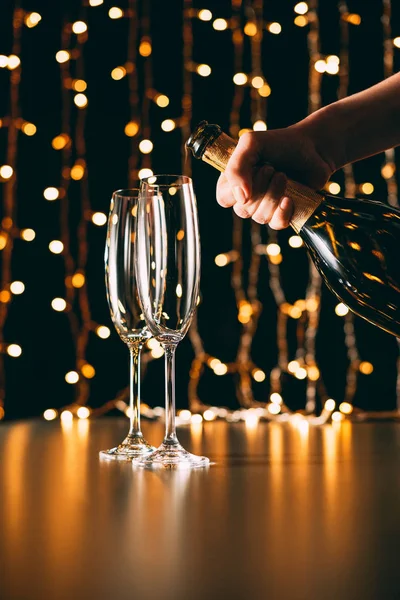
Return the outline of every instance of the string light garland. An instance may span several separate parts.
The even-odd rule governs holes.
[[[265,20],[263,0],[232,0],[232,13],[228,20],[206,8],[194,8],[191,0],[184,0],[183,25],[182,97],[180,115],[168,113],[170,100],[165,91],[154,89],[152,59],[153,51],[149,1],[128,0],[127,8],[101,6],[104,0],[88,0],[73,22],[64,22],[59,47],[52,58],[59,64],[62,92],[62,119],[60,131],[54,131],[49,143],[61,156],[61,171],[58,180],[49,181],[42,192],[44,201],[58,208],[60,229],[51,231],[47,243],[55,261],[62,259],[65,271],[64,293],[56,292],[49,303],[59,319],[67,319],[75,355],[73,363],[66,366],[64,380],[73,390],[73,402],[63,407],[46,409],[42,415],[47,421],[59,418],[64,422],[101,415],[112,409],[128,414],[128,387],[98,409],[86,406],[90,397],[90,381],[96,377],[96,366],[88,362],[87,351],[90,335],[96,336],[102,345],[111,335],[110,327],[92,320],[87,284],[88,227],[105,227],[107,219],[106,213],[92,209],[89,196],[87,156],[84,133],[87,113],[91,105],[90,87],[85,79],[85,44],[91,32],[88,26],[88,10],[104,10],[111,21],[128,20],[128,39],[126,61],[113,66],[108,74],[115,84],[126,78],[128,88],[129,120],[124,126],[124,133],[130,140],[128,182],[132,187],[139,178],[152,175],[152,154],[155,143],[150,125],[150,107],[153,103],[160,115],[160,128],[166,136],[180,128],[182,147],[191,130],[193,82],[213,75],[213,64],[193,61],[193,20],[197,19],[216,36],[231,34],[234,60],[233,93],[229,129],[234,138],[248,131],[265,131],[267,127],[267,101],[273,92],[262,68],[261,52],[264,36],[278,36],[286,32],[286,24]],[[358,373],[368,376],[374,372],[374,365],[360,358],[355,339],[353,316],[341,302],[336,305],[335,313],[344,323],[345,342],[349,362],[343,399],[329,398],[316,357],[315,343],[321,306],[321,280],[311,263],[306,295],[289,304],[283,288],[281,266],[286,252],[280,235],[252,222],[248,229],[240,218],[234,218],[232,248],[217,255],[214,264],[232,269],[231,284],[237,307],[237,318],[241,328],[235,361],[227,362],[205,351],[196,316],[189,333],[194,352],[188,388],[189,408],[179,412],[178,424],[189,424],[221,418],[233,422],[242,420],[254,424],[260,419],[296,422],[306,419],[311,423],[339,422],[343,418],[365,419],[378,416],[353,407]],[[24,282],[11,276],[12,251],[15,240],[34,241],[37,233],[31,228],[18,229],[16,221],[15,196],[18,177],[18,135],[35,136],[38,124],[23,119],[19,111],[19,87],[21,75],[21,38],[23,27],[29,30],[41,25],[42,17],[38,12],[25,12],[17,5],[14,10],[11,54],[0,54],[0,68],[8,71],[10,80],[10,114],[1,117],[0,126],[7,128],[7,153],[0,165],[3,206],[0,240],[2,279],[0,294],[0,419],[4,416],[4,355],[17,359],[24,351],[17,340],[4,341],[3,332],[11,302],[26,291]],[[339,77],[338,98],[348,94],[349,74],[348,37],[350,27],[362,25],[362,16],[350,12],[345,0],[338,0],[338,13],[341,35],[339,56],[321,54],[317,0],[293,3],[293,23],[300,28],[307,26],[307,39],[310,59],[309,80],[309,113],[321,107],[321,82],[324,77]],[[268,266],[270,290],[277,306],[277,364],[267,373],[252,359],[252,346],[263,307],[258,294],[260,269],[265,260]],[[235,376],[238,408],[234,410],[205,404],[198,396],[200,380],[208,369],[217,377]],[[391,0],[383,0],[384,77],[392,75],[395,48],[400,48],[399,37],[391,38]],[[283,376],[306,382],[305,411],[293,412],[285,402]],[[380,172],[387,185],[389,204],[399,206],[394,150],[387,150]],[[350,198],[357,193],[372,194],[375,188],[368,180],[356,186],[352,167],[344,168],[344,194]],[[163,357],[163,350],[155,340],[148,340],[143,365]],[[80,197],[80,218],[75,230],[71,231],[69,220],[71,200],[75,193]],[[143,402],[142,415],[151,419],[163,418],[164,410],[159,407],[151,408]],[[269,396],[257,401],[253,390],[269,377]],[[304,252],[300,236],[293,235],[288,238],[288,252]],[[289,324],[296,324],[296,350],[292,357],[288,342]],[[326,185],[329,193],[340,194],[340,184],[332,180]],[[252,252],[247,268],[243,249],[250,237]],[[182,172],[191,175],[190,163],[182,154]],[[250,51],[250,67],[243,57],[247,47]],[[77,240],[76,251],[70,241],[74,235]],[[323,409],[318,415],[317,397]],[[397,387],[400,399],[400,378],[398,374]],[[398,412],[388,415],[397,419]]]

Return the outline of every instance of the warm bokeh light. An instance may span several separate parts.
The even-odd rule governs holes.
[[[57,188],[53,187],[49,187],[45,189],[43,193],[44,198],[49,201],[53,201],[57,199],[59,196],[59,191]]]
[[[336,305],[335,310],[336,315],[340,316],[344,316],[349,313],[349,308],[343,303],[340,303]]]
[[[297,14],[302,15],[304,15],[308,10],[308,4],[305,2],[299,2],[294,6],[294,10]]]
[[[202,415],[200,414],[193,414],[190,421],[193,424],[198,424],[202,423],[203,419]]]
[[[9,55],[8,59],[8,63],[7,65],[8,69],[13,70],[17,68],[20,64],[21,62],[19,57],[15,55],[11,54],[13,55]]]
[[[168,106],[169,104],[169,97],[163,94],[159,94],[155,96],[155,101],[158,107],[164,108]]]
[[[200,76],[205,77],[209,76],[210,75],[212,71],[210,66],[207,64],[199,64],[196,69],[196,71]]]
[[[329,184],[327,186],[329,193],[334,194],[339,194],[341,189],[339,184],[335,182],[329,182]]]
[[[252,37],[256,35],[257,33],[257,27],[256,23],[250,21],[246,23],[246,24],[244,27],[244,32],[247,36]]]
[[[50,251],[55,254],[59,254],[63,252],[64,247],[63,243],[59,240],[53,240],[49,243],[49,247],[48,245]]]
[[[87,24],[83,21],[77,21],[72,24],[72,31],[76,34],[81,34],[87,31]]]
[[[325,402],[324,407],[324,409],[330,412],[331,412],[335,409],[336,405],[335,401],[333,399],[329,399]]]
[[[291,373],[295,373],[300,367],[300,365],[298,361],[294,360],[288,363],[288,371]]]
[[[166,132],[169,132],[174,130],[176,126],[176,122],[171,119],[167,119],[163,121],[162,120],[161,126],[162,130]]]
[[[77,415],[79,419],[87,419],[90,415],[91,412],[89,408],[85,406],[80,406],[77,411]]]
[[[294,20],[295,25],[299,27],[305,27],[308,23],[308,19],[306,16],[302,15],[298,15]]]
[[[393,163],[386,163],[381,169],[381,174],[383,178],[388,179],[389,179],[394,176],[394,175],[396,171],[396,165]]]
[[[122,18],[124,13],[123,12],[121,8],[117,7],[111,7],[108,12],[108,15],[110,19],[117,19]]]
[[[43,418],[48,421],[50,421],[56,419],[58,414],[56,410],[54,409],[46,409],[43,414]]]
[[[107,326],[101,325],[96,328],[96,334],[102,339],[106,339],[110,337],[111,332],[109,328]]]
[[[95,375],[96,373],[95,369],[91,364],[87,363],[86,363],[81,367],[81,371],[84,377],[88,379],[92,379]]]
[[[263,77],[259,76],[254,76],[252,79],[251,83],[254,88],[258,89],[262,88],[265,82],[264,81]]]
[[[19,295],[23,294],[25,290],[25,286],[23,282],[19,281],[13,281],[10,285],[10,289],[11,293],[15,295]]]
[[[85,283],[85,276],[84,274],[80,272],[76,272],[72,277],[71,282],[73,287],[78,289],[82,287]]]
[[[60,416],[60,420],[64,423],[71,423],[73,420],[73,414],[72,412],[68,410],[65,410],[61,412]]]
[[[28,122],[24,122],[21,127],[21,129],[25,135],[29,136],[28,137],[32,136],[36,134],[37,130],[36,126],[32,123]]]
[[[143,139],[139,144],[139,148],[140,152],[144,154],[148,154],[152,152],[153,148],[153,143],[148,139]]]
[[[324,73],[327,69],[327,65],[325,61],[325,60],[320,59],[316,61],[314,65],[315,70],[320,73]]]
[[[400,36],[395,38],[394,37],[393,43],[395,47],[400,48]]]
[[[226,30],[228,26],[228,22],[224,19],[222,18],[218,18],[214,20],[213,24],[213,28],[217,31],[222,31]]]
[[[77,80],[73,80],[72,84],[72,88],[77,92],[84,92],[87,88],[87,84],[85,80],[79,79],[75,79]]]
[[[88,100],[85,94],[81,93],[79,93],[74,96],[74,101],[75,105],[79,108],[83,108],[87,106],[88,102]]]
[[[94,225],[95,224],[97,226],[102,226],[106,224],[107,222],[107,217],[105,213],[99,212],[94,212],[91,219]]]
[[[212,18],[212,13],[210,10],[206,9],[201,9],[198,14],[198,18],[203,21],[210,21]]]
[[[11,178],[13,174],[13,168],[9,165],[5,164],[0,167],[0,177],[3,179],[7,180]]]
[[[25,241],[30,242],[34,240],[36,236],[35,230],[28,228],[21,230],[21,236]]]
[[[215,420],[217,415],[216,414],[213,410],[210,409],[206,409],[203,414],[203,419],[206,421],[210,421]]]
[[[253,130],[256,131],[266,131],[267,129],[267,124],[262,120],[257,120],[254,124],[253,126]]]
[[[115,68],[111,71],[111,75],[112,79],[116,80],[120,80],[125,77],[126,73],[126,69],[124,67],[120,66]]]
[[[103,4],[104,0],[89,0],[89,5],[93,7],[99,6]]]
[[[70,384],[74,384],[78,382],[79,380],[79,376],[78,372],[74,371],[70,371],[66,373],[65,377],[65,381]]]
[[[226,266],[228,263],[228,256],[225,254],[220,254],[216,256],[214,260],[216,265],[220,267]]]
[[[269,85],[265,83],[260,87],[258,89],[258,94],[262,97],[269,97],[271,94],[271,89]]]
[[[1,53],[0,58],[0,68],[6,68],[8,65],[8,57],[6,55],[2,55]]]
[[[265,380],[266,376],[264,372],[260,369],[255,369],[254,371],[253,369],[252,375],[255,381],[257,382],[261,382]]]
[[[58,150],[65,148],[70,141],[70,137],[66,134],[60,134],[53,138],[52,143],[52,145],[53,149]]]
[[[368,195],[372,194],[374,192],[374,188],[373,184],[369,182],[366,182],[360,185],[360,189],[363,194]]]
[[[133,137],[138,133],[139,129],[139,124],[135,121],[131,121],[126,124],[124,131],[125,135],[129,137]]]
[[[280,405],[273,402],[271,402],[267,407],[270,414],[275,415],[279,414],[281,410],[281,406]]]
[[[270,396],[270,401],[273,403],[277,404],[281,404],[283,403],[283,399],[281,395],[279,393],[275,392],[272,392]]]
[[[10,344],[9,346],[8,344],[7,351],[6,349],[8,355],[14,358],[21,356],[22,352],[22,348],[17,344]]]
[[[282,26],[277,22],[272,22],[267,26],[267,30],[271,33],[276,35],[281,33],[282,29]]]
[[[320,372],[318,368],[314,365],[310,365],[312,366],[309,366],[307,372],[309,380],[313,381],[317,381],[318,380],[320,376]]]
[[[51,305],[54,310],[58,312],[63,312],[66,308],[67,304],[65,300],[65,299],[57,297],[58,298],[54,298],[51,302]]]
[[[31,12],[26,15],[24,20],[25,24],[28,28],[32,28],[36,26],[41,20],[42,18],[40,14],[36,12]]]
[[[152,177],[153,175],[153,171],[149,168],[143,168],[139,170],[138,175],[139,179],[143,179],[148,177]]]
[[[362,20],[360,15],[356,13],[344,13],[341,18],[347,22],[351,24],[356,26],[360,25]]]
[[[1,303],[6,304],[11,301],[11,295],[10,291],[6,290],[2,290],[1,292],[0,290],[0,301]]]
[[[340,412],[336,411],[332,413],[331,417],[332,421],[337,422],[339,422],[343,420],[343,416]]]
[[[139,46],[139,54],[144,57],[149,57],[152,53],[152,46],[150,41],[148,38],[144,38],[141,42]]]
[[[248,78],[246,74],[242,72],[237,72],[233,77],[233,82],[237,85],[244,85],[247,83],[248,79]]]
[[[70,59],[70,55],[68,51],[64,50],[61,50],[56,53],[55,57],[57,61],[57,62],[61,64],[66,62]]]
[[[294,235],[290,237],[288,241],[289,245],[293,248],[298,248],[302,246],[303,244],[303,242],[300,236],[296,235]]]
[[[307,371],[305,368],[301,367],[295,371],[294,375],[297,379],[302,380],[306,378],[307,376]]]
[[[271,243],[267,245],[266,249],[266,253],[270,256],[276,256],[280,254],[281,250],[280,246],[278,244],[274,243]]]
[[[84,175],[85,171],[85,169],[83,165],[79,164],[75,164],[71,169],[70,173],[71,179],[75,180],[77,181],[82,179]]]
[[[226,364],[219,362],[213,367],[213,370],[215,374],[221,376],[226,374],[228,370],[228,368]]]
[[[367,361],[362,361],[359,366],[359,370],[362,374],[367,375],[373,374],[372,373],[374,369],[373,364]]]
[[[342,413],[347,415],[352,413],[353,411],[353,407],[350,403],[346,402],[343,402],[339,405],[339,409]]]
[[[329,74],[333,75],[338,73],[339,71],[339,64],[335,62],[327,62],[325,67],[325,71]]]

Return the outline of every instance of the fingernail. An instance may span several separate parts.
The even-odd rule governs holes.
[[[235,199],[237,203],[242,204],[244,204],[246,201],[246,196],[243,189],[239,186],[235,186],[232,191]]]
[[[279,204],[279,208],[284,211],[285,211],[291,208],[291,200],[287,197],[283,197]]]

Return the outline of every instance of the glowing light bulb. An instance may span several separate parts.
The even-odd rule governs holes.
[[[228,26],[228,22],[224,19],[222,18],[218,18],[214,20],[213,24],[213,28],[217,31],[222,31],[226,30]]]
[[[85,171],[85,169],[83,165],[79,164],[76,164],[71,168],[70,175],[72,179],[77,181],[82,179],[84,175]]]
[[[2,290],[0,293],[0,302],[4,304],[7,304],[11,299],[11,293],[7,290]]]
[[[25,290],[25,286],[23,282],[19,281],[15,281],[10,284],[10,290],[14,295],[18,295],[23,294]]]
[[[134,137],[138,132],[139,131],[139,127],[138,123],[134,121],[131,121],[126,124],[124,131],[125,135],[129,137]]]
[[[394,175],[396,171],[396,167],[394,163],[386,163],[381,169],[381,173],[382,177],[386,179],[390,179]]]
[[[53,420],[57,418],[57,411],[54,409],[46,409],[43,414],[43,418],[48,421],[49,421]]]
[[[9,165],[2,165],[0,168],[0,177],[3,179],[7,180],[11,178],[13,174],[13,168]]]
[[[303,242],[300,236],[296,235],[294,235],[290,237],[288,241],[289,245],[293,248],[298,248],[302,246],[303,244]]]
[[[237,85],[244,85],[247,83],[248,79],[248,78],[246,74],[242,72],[237,72],[233,77],[233,82]]]
[[[87,106],[88,102],[88,100],[85,94],[81,93],[79,93],[74,96],[74,101],[75,105],[79,108],[83,108]]]
[[[360,186],[360,188],[362,193],[366,195],[369,195],[373,193],[374,191],[374,187],[372,183],[368,182],[364,183]]]
[[[152,53],[152,46],[150,40],[146,38],[142,40],[139,46],[139,54],[144,57],[149,57]]]
[[[87,31],[87,24],[83,21],[77,21],[73,23],[72,27],[72,31],[76,34],[81,34]]]
[[[327,69],[327,65],[325,61],[325,60],[320,59],[316,61],[314,65],[315,70],[320,73],[324,73]]]
[[[57,188],[53,187],[49,187],[45,189],[43,193],[44,198],[49,201],[53,201],[57,199],[59,196],[59,191]]]
[[[239,130],[238,137],[240,138],[243,134],[248,133],[252,131],[252,129],[248,128],[241,128],[243,129]]]
[[[271,89],[269,85],[265,83],[259,88],[258,89],[258,94],[262,97],[269,97],[271,94]]]
[[[48,247],[51,252],[55,254],[59,254],[63,252],[64,246],[62,242],[58,240],[54,240],[50,242]]]
[[[268,405],[268,410],[270,413],[271,414],[276,415],[280,413],[281,409],[280,405],[273,402]]]
[[[213,369],[214,373],[219,376],[225,375],[227,373],[228,369],[227,365],[223,363],[219,362],[213,367]]]
[[[350,403],[346,402],[342,402],[339,406],[339,410],[344,414],[351,414],[353,411],[353,407]]]
[[[21,236],[24,240],[29,242],[34,240],[36,236],[35,230],[28,228],[21,230]]]
[[[252,375],[255,381],[260,382],[264,381],[266,377],[265,372],[260,369],[255,369],[252,373]]]
[[[28,28],[32,28],[36,26],[41,20],[42,18],[40,14],[36,12],[33,12],[26,15],[25,20],[25,24]]]
[[[341,18],[347,22],[353,25],[357,26],[361,24],[361,17],[359,14],[353,13],[344,13]]]
[[[331,417],[332,421],[337,422],[339,422],[343,420],[343,416],[340,412],[336,411],[332,413]]]
[[[121,8],[117,7],[111,7],[108,12],[108,14],[109,18],[115,20],[123,17],[123,13],[124,14]]]
[[[68,51],[64,50],[61,50],[57,52],[55,56],[56,57],[56,61],[61,64],[66,62],[70,59],[70,55]]]
[[[366,361],[362,361],[359,366],[359,369],[361,373],[365,375],[369,375],[373,372],[374,368],[372,364],[370,362]]]
[[[72,282],[73,287],[78,288],[82,288],[85,283],[85,277],[83,273],[79,272],[76,272],[72,277],[71,284]]]
[[[208,409],[204,411],[203,415],[203,419],[206,421],[210,421],[215,420],[217,415],[216,414],[213,410],[209,409]]]
[[[325,71],[330,74],[333,75],[338,73],[339,71],[339,64],[335,62],[327,62],[325,67]]]
[[[212,13],[210,10],[206,9],[201,9],[198,14],[198,18],[203,21],[210,21],[212,18]]]
[[[126,73],[126,69],[125,68],[120,66],[115,68],[111,71],[111,75],[112,79],[116,80],[120,80],[125,77]]]
[[[87,88],[87,82],[81,79],[78,79],[73,81],[72,86],[73,89],[78,92],[82,92],[86,90]]]
[[[85,406],[81,406],[77,411],[77,414],[78,418],[82,419],[86,419],[90,416],[90,412],[91,412],[89,408]]]
[[[349,313],[349,309],[345,304],[341,303],[340,303],[335,307],[335,311],[336,315],[340,316],[344,316]]]
[[[191,423],[194,424],[198,424],[202,423],[203,419],[203,418],[201,414],[193,414],[191,418]]]
[[[330,182],[327,187],[330,194],[337,194],[340,192],[341,188],[339,184],[335,182]]]
[[[98,225],[96,226],[101,226],[105,225],[107,221],[107,217],[104,213],[100,212],[96,212],[92,215],[92,219],[93,224]]]
[[[163,131],[168,132],[172,131],[175,129],[176,125],[175,121],[174,121],[171,119],[166,119],[161,123],[161,127]]]
[[[61,412],[60,416],[60,420],[64,423],[71,423],[73,420],[73,416],[72,412],[68,410],[65,410]]]
[[[0,68],[6,68],[8,65],[8,57],[5,55],[0,55]]]
[[[281,250],[280,246],[278,244],[274,243],[267,244],[266,251],[269,256],[276,256],[280,254]]]
[[[200,76],[205,77],[209,76],[211,74],[211,70],[212,71],[210,66],[206,64],[199,64],[196,69],[197,72]]]
[[[273,392],[270,396],[270,401],[273,403],[278,404],[282,404],[283,400],[282,396],[278,393],[277,392]]]
[[[13,70],[17,68],[20,64],[21,62],[19,57],[15,55],[11,54],[13,55],[9,55],[8,60],[8,69]]]
[[[271,22],[267,27],[267,28],[269,32],[276,35],[281,33],[282,29],[281,25],[277,22]]]
[[[65,381],[70,384],[74,384],[78,382],[79,380],[79,376],[78,372],[74,371],[69,371],[71,372],[66,373],[65,377]]]
[[[140,180],[141,179],[147,178],[153,176],[153,171],[149,168],[143,168],[141,170],[140,168],[138,175]]]
[[[214,260],[216,265],[220,267],[222,267],[228,264],[228,258],[226,254],[220,254],[216,256]]]
[[[265,122],[262,120],[258,120],[254,123],[253,128],[253,130],[256,131],[265,131],[267,130],[267,126]]]
[[[88,363],[86,363],[81,367],[81,371],[84,376],[85,377],[89,379],[93,378],[94,377],[96,372],[93,366]]]
[[[36,126],[32,123],[28,122],[25,122],[21,127],[21,129],[25,135],[30,136],[28,137],[35,135],[37,130]]]
[[[152,152],[153,148],[153,143],[148,139],[143,139],[139,144],[139,150],[144,154],[148,154]]]
[[[288,371],[291,373],[295,373],[296,370],[300,368],[300,365],[298,361],[294,360],[288,363]]]
[[[65,299],[56,297],[52,300],[51,305],[53,309],[54,310],[58,312],[63,312],[66,308],[67,304],[65,300]]]
[[[166,95],[162,94],[158,94],[155,98],[155,101],[158,106],[162,108],[164,108],[168,106],[169,104],[169,99]]]
[[[64,148],[69,144],[70,140],[69,136],[66,134],[61,134],[52,139],[52,147],[56,150],[60,150]]]
[[[252,22],[247,22],[244,28],[244,32],[247,36],[252,37],[256,35],[257,33],[257,27],[256,23]]]
[[[298,368],[294,374],[297,379],[302,380],[306,378],[307,376],[307,371],[305,368],[301,367],[299,369]]]
[[[21,356],[22,352],[22,348],[17,344],[10,344],[9,346],[8,344],[7,351],[6,349],[8,355],[15,358]]]
[[[395,47],[400,48],[400,37],[396,37],[395,39],[394,37],[393,43]]]
[[[294,10],[297,14],[302,15],[306,14],[308,10],[308,4],[305,2],[300,2],[295,5]]]
[[[254,76],[251,82],[253,87],[257,89],[258,89],[262,88],[264,84],[264,80],[263,77],[259,76]]]
[[[334,400],[333,399],[329,399],[325,402],[324,406],[325,410],[329,411],[330,412],[334,411],[336,404]]]
[[[95,7],[103,4],[104,0],[89,0],[89,2],[90,6]]]
[[[308,23],[308,18],[303,15],[298,15],[294,20],[295,25],[299,27],[305,27]]]
[[[96,330],[96,334],[102,339],[106,339],[109,337],[110,337],[111,332],[109,328],[105,326],[101,325],[102,326],[98,326]]]
[[[318,380],[320,376],[320,372],[318,368],[315,366],[313,365],[308,368],[308,378],[312,381],[316,381]]]

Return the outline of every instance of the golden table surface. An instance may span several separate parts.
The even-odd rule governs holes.
[[[26,421],[0,425],[0,599],[5,600],[134,600],[245,600],[354,600],[400,599],[400,424],[390,422],[354,424],[348,422],[316,428],[305,425],[261,423],[257,426],[216,422],[178,428],[179,439],[188,450],[208,455],[214,463],[208,470],[155,472],[133,469],[130,463],[100,462],[97,452],[122,440],[128,426],[128,420],[103,418],[63,425],[58,422]],[[144,423],[143,430],[150,443],[159,444],[164,430],[161,423]]]

